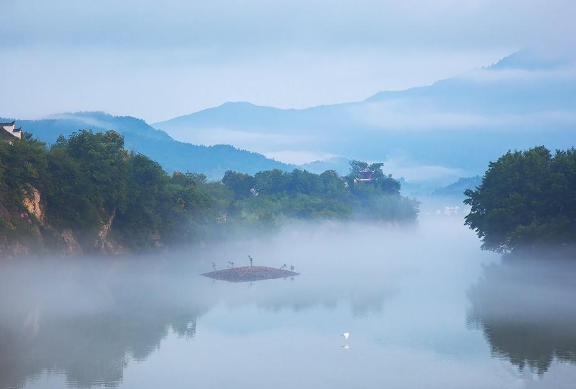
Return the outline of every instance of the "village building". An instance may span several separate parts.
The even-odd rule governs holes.
[[[22,131],[21,127],[19,128],[15,128],[15,121],[14,121],[10,123],[1,123],[0,121],[0,127],[2,128],[3,132],[3,133],[7,133],[19,139],[23,138],[22,137]]]
[[[459,211],[460,211],[460,207],[456,206],[452,207],[447,206],[446,208],[445,206],[445,212],[444,210],[445,215],[450,216],[454,215],[458,215]]]

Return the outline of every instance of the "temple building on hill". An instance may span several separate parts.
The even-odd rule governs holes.
[[[5,131],[11,135],[19,139],[23,138],[22,137],[22,131],[21,127],[19,128],[15,128],[15,121],[14,121],[10,123],[1,123],[0,121],[0,127]]]
[[[359,173],[358,177],[355,178],[355,182],[370,182],[374,180],[373,176],[374,172],[367,167],[362,170]]]

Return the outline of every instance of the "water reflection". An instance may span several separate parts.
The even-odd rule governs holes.
[[[355,290],[353,283],[344,282],[335,276],[341,270],[325,271],[323,283],[315,282],[309,278],[303,282],[279,279],[248,284],[232,284],[222,281],[214,282],[199,275],[201,263],[209,263],[211,256],[223,256],[221,252],[206,255],[203,261],[181,261],[171,258],[163,261],[158,258],[80,261],[44,260],[39,263],[20,262],[0,263],[0,388],[18,388],[45,372],[64,374],[68,385],[79,387],[90,387],[95,385],[118,386],[122,383],[124,372],[131,360],[145,360],[160,347],[162,341],[173,333],[182,338],[192,338],[196,335],[197,319],[216,306],[237,307],[255,306],[264,312],[281,312],[287,310],[296,313],[315,308],[334,310],[343,299],[349,302],[351,311],[362,315],[380,310],[389,289]]]
[[[472,306],[470,317],[471,322],[480,326],[491,346],[494,356],[507,359],[521,370],[527,368],[538,374],[544,374],[555,360],[576,364],[576,265],[570,260],[552,260],[546,257],[536,259],[521,258],[507,259],[500,265],[492,265],[486,268],[483,279],[470,291],[469,296]]]
[[[505,265],[482,268],[485,263],[500,262],[499,256],[479,250],[477,237],[458,223],[447,225],[434,224],[409,232],[366,226],[315,226],[309,229],[295,228],[267,241],[230,242],[212,247],[150,257],[88,260],[40,260],[33,262],[0,262],[0,389],[23,387],[27,389],[100,386],[130,388],[183,387],[182,383],[213,388],[351,388],[500,388],[525,387],[572,389],[575,375],[573,329],[574,309],[572,305],[574,272],[567,266],[544,267]],[[279,268],[284,263],[294,264],[301,274],[293,280],[281,279],[242,284],[214,281],[199,275],[238,257],[250,252],[256,264]],[[470,331],[464,320],[472,300],[471,321],[487,332]],[[532,364],[537,372],[547,370],[541,377],[516,367]],[[563,365],[549,362],[556,358],[571,362]],[[490,345],[502,359],[490,357]],[[483,280],[470,290],[484,273]]]
[[[22,387],[28,378],[38,376],[42,371],[64,372],[70,385],[85,387],[104,382],[107,386],[116,386],[122,381],[123,371],[129,359],[143,360],[158,348],[161,340],[166,337],[170,329],[183,337],[194,337],[197,317],[207,308],[194,299],[188,300],[186,304],[169,296],[183,291],[170,288],[170,284],[159,284],[159,279],[143,273],[135,275],[131,265],[87,263],[81,265],[66,263],[73,269],[62,270],[61,263],[50,262],[35,266],[34,271],[22,264],[14,264],[10,267],[3,266],[0,305],[2,316],[0,323],[0,388]],[[65,278],[55,276],[54,265],[66,273]]]

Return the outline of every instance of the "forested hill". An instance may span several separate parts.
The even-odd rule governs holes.
[[[33,139],[30,133],[24,133],[22,140],[12,137],[0,141],[0,257],[38,253],[48,249],[67,254],[92,253],[116,253],[142,251],[213,239],[220,240],[230,235],[271,231],[288,219],[319,220],[346,220],[359,218],[397,223],[416,221],[418,202],[400,195],[400,183],[382,171],[382,165],[352,161],[350,175],[342,177],[333,171],[316,174],[296,169],[288,173],[278,169],[262,171],[252,175],[227,170],[222,181],[208,182],[203,174],[174,172],[170,175],[156,162],[145,156],[125,149],[123,136],[114,131],[95,133],[83,130],[72,134],[67,138],[61,136],[50,146]]]
[[[159,163],[168,172],[180,171],[184,172],[188,171],[205,174],[211,180],[220,180],[226,171],[231,169],[245,173],[253,174],[259,171],[271,169],[291,170],[295,167],[267,158],[260,154],[238,149],[229,145],[201,146],[176,141],[163,131],[154,129],[141,119],[127,116],[118,117],[99,112],[85,112],[79,113],[58,115],[53,118],[40,120],[17,120],[19,126],[41,141],[53,144],[60,135],[68,136],[77,131],[85,129],[97,132],[113,130],[123,135],[126,148],[146,155]]]

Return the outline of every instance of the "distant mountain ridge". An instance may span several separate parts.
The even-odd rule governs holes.
[[[343,176],[348,174],[350,171],[350,159],[343,157],[334,157],[324,160],[319,160],[304,164],[299,167],[313,173],[319,174],[323,172],[328,170],[332,170]]]
[[[505,58],[495,64],[460,76],[438,81],[431,85],[397,91],[376,93],[364,101],[299,109],[282,109],[259,106],[244,102],[229,103],[152,125],[163,130],[180,140],[201,144],[215,144],[224,139],[234,139],[234,145],[265,153],[288,151],[316,152],[372,161],[384,161],[393,159],[411,167],[426,166],[450,174],[447,183],[465,175],[481,174],[489,163],[510,149],[525,149],[538,145],[545,145],[551,148],[566,148],[576,145],[576,61],[572,58],[543,57],[529,51],[521,51]]]
[[[463,200],[465,197],[464,192],[469,189],[473,190],[477,188],[482,182],[482,177],[478,176],[470,177],[461,178],[456,182],[445,187],[434,190],[431,195],[437,197],[453,197],[458,198]]]
[[[202,146],[176,141],[165,132],[154,128],[147,124],[144,120],[127,116],[114,116],[101,112],[79,112],[54,115],[50,118],[38,120],[25,120],[17,119],[18,125],[23,127],[23,131],[31,133],[40,140],[49,143],[54,143],[59,135],[68,136],[74,132],[84,129],[97,131],[115,130],[124,136],[126,148],[143,154],[160,163],[166,171],[171,172],[177,171],[202,173],[212,180],[220,180],[227,169],[252,174],[262,170],[279,169],[286,171],[291,170],[295,167],[267,158],[260,154],[238,149],[229,145]]]

